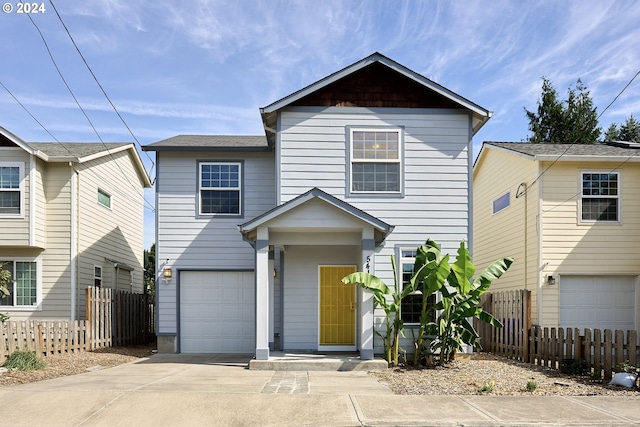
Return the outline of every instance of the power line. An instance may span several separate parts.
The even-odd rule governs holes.
[[[114,162],[131,187],[141,196],[146,203],[148,203],[144,197],[133,184],[126,173],[125,173],[108,148],[86,112],[83,108],[67,82],[58,66],[46,40],[40,29],[33,19],[30,14],[26,14],[26,15],[37,30],[43,42],[51,60],[57,72],[70,94],[85,117],[99,140],[103,145]]]
[[[151,158],[147,152],[141,149],[141,145],[139,141],[134,134],[112,101],[99,81],[83,55],[80,50],[66,25],[62,19],[59,13],[52,0],[49,1],[66,32],[73,45],[96,83],[115,112],[140,148],[145,154],[152,163],[152,171],[155,166],[155,162]]]
[[[64,148],[71,157],[77,157],[69,150],[70,149],[61,142],[47,129],[15,95],[0,81],[0,86],[2,86],[7,92],[33,119],[35,121],[50,135],[53,140],[57,142],[60,146]],[[115,187],[115,192],[127,198],[135,203],[139,203],[139,200],[133,198],[123,192],[119,188]],[[145,196],[143,194],[142,196],[144,203],[142,203],[143,208],[148,209],[153,212],[155,212],[155,207],[143,197]],[[104,178],[98,175],[96,171],[91,168],[85,169],[90,172],[93,176],[97,178],[99,181],[106,182]]]
[[[577,140],[568,145],[566,149],[548,166],[528,185],[526,190],[519,196],[521,196],[526,194],[533,185],[553,166],[579,141]],[[603,110],[597,117],[596,120],[598,121],[602,116],[615,102],[627,89],[631,84],[640,74],[640,70],[639,70],[622,89],[614,98]],[[631,159],[635,155],[632,155],[620,165],[613,170],[615,170],[620,167],[625,163]],[[571,200],[573,197],[572,198],[567,200]]]

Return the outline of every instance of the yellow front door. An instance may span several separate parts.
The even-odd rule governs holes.
[[[356,271],[356,266],[319,266],[320,305],[319,334],[319,346],[327,346],[346,347],[355,346],[356,290],[355,285],[346,285],[339,282],[343,277]]]

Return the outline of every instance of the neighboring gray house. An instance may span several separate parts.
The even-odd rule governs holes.
[[[256,359],[267,359],[272,350],[341,351],[358,350],[364,360],[383,350],[373,330],[382,327],[383,313],[374,312],[372,293],[339,283],[341,278],[352,271],[370,271],[392,285],[394,276],[389,256],[396,256],[400,281],[412,267],[416,248],[430,237],[442,244],[444,251],[455,251],[462,239],[471,246],[471,199],[472,137],[490,117],[492,113],[382,55],[378,52],[261,109],[265,136],[177,136],[143,147],[156,152],[157,162],[158,348],[166,352],[255,352]],[[416,307],[421,304],[421,295],[413,295],[404,302],[403,315],[408,328],[417,321]],[[163,279],[164,270],[172,277]]]
[[[134,145],[130,143],[28,143],[0,126],[0,267],[11,272],[10,295],[0,299],[0,312],[8,314],[12,320],[66,320],[85,319],[85,289],[91,285],[98,284],[104,287],[141,293],[143,289],[143,188],[151,188],[151,183]]]

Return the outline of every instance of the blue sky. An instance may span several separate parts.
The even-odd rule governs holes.
[[[475,137],[474,149],[476,156],[482,141],[520,141],[529,134],[523,108],[535,109],[543,75],[551,80],[562,98],[579,77],[588,88],[600,114],[640,69],[640,2],[626,0],[532,1],[470,0],[460,1],[344,0],[302,1],[252,0],[209,1],[127,0],[54,0],[54,5],[88,63],[138,141],[144,145],[180,134],[263,134],[258,109],[371,54],[379,52],[495,113]],[[0,14],[0,80],[59,141],[100,141],[59,77],[37,30],[26,14],[17,14],[17,1],[12,2],[13,12]],[[41,31],[61,71],[105,143],[135,140],[114,112],[74,48],[52,5],[46,0],[44,13],[30,15]],[[54,141],[49,134],[38,125],[2,87],[0,87],[0,125],[29,142]],[[631,114],[640,117],[640,76],[600,118],[601,127],[622,122]],[[154,241],[154,214],[145,208],[145,248]],[[149,171],[152,163],[143,152],[141,156]],[[146,190],[146,198],[153,204],[153,190]]]

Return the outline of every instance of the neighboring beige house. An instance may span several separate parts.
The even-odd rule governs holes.
[[[143,292],[143,190],[152,186],[133,143],[27,143],[0,126],[0,266],[11,271],[13,278],[10,288],[11,295],[0,300],[0,312],[8,314],[12,320],[31,319],[83,319],[85,315],[85,289],[90,285],[98,284],[104,287],[137,292]]]
[[[513,256],[516,260],[508,273],[492,286],[492,291],[526,289],[532,291],[532,323],[548,327],[568,327],[608,329],[638,329],[640,303],[638,290],[640,270],[638,243],[640,234],[640,145],[631,143],[579,144],[542,144],[485,142],[475,163],[473,173],[474,211],[474,262],[480,269],[501,256]]]

